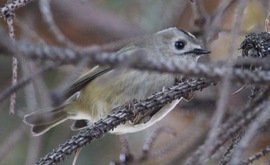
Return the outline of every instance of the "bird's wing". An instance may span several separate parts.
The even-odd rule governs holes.
[[[82,89],[90,82],[96,78],[112,70],[114,68],[109,67],[97,66],[91,70],[87,72],[77,79],[63,95],[65,99],[67,99],[74,95],[74,94]],[[116,55],[121,54],[131,56],[135,54],[139,51],[142,53],[146,54],[147,53],[147,49],[143,48],[139,48],[136,46],[132,45],[124,48],[117,52],[116,51]],[[134,51],[135,50],[137,51]]]
[[[64,96],[64,98],[68,98],[75,94],[77,92],[84,88],[87,84],[96,78],[106,73],[112,69],[110,67],[106,67],[96,66],[96,67],[87,72],[78,78],[69,88],[65,93]]]

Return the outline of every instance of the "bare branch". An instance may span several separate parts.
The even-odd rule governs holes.
[[[257,160],[266,155],[269,154],[270,150],[270,146],[268,144],[268,146],[259,152],[254,155],[250,157],[246,160],[244,161],[242,161],[240,165],[248,165],[252,163],[256,160]]]
[[[8,16],[10,12],[12,12],[17,9],[23,6],[24,6],[30,2],[34,1],[32,0],[15,0],[11,1],[12,2],[6,4],[3,8],[0,8],[0,17],[3,17],[4,16],[5,18],[10,17]]]
[[[230,163],[233,165],[234,164],[239,164],[241,161],[241,157],[243,150],[251,143],[249,143],[250,141],[254,136],[257,132],[258,128],[262,126],[270,117],[270,108],[269,110],[270,104],[268,99],[268,103],[267,100],[265,104],[264,110],[259,114],[258,115],[247,129],[246,133],[245,134],[242,138],[242,139],[239,143]]]
[[[31,82],[35,77],[45,72],[54,68],[60,64],[52,64],[54,65],[47,66],[43,68],[42,68],[35,73],[26,78],[25,78],[20,81],[15,85],[8,88],[3,92],[0,95],[0,103],[4,101],[8,96],[12,95],[12,94],[20,89]]]
[[[2,159],[3,161],[5,157],[8,153],[9,152],[13,149],[20,140],[22,140],[22,137],[25,135],[27,127],[25,126],[27,125],[22,125],[20,126],[9,135],[8,138],[3,141],[2,142],[0,152],[0,163]]]
[[[231,158],[232,157],[232,153],[235,149],[237,145],[241,138],[241,132],[235,136],[232,140],[231,144],[228,146],[226,151],[221,159],[219,160],[219,164],[217,165],[226,165]]]
[[[52,11],[51,13],[51,8],[50,4],[51,0],[41,0],[43,1],[39,1],[39,5],[43,20],[47,23],[47,25],[52,33],[53,33],[57,40],[62,44],[68,47],[75,49],[79,49],[81,47],[79,47],[70,41],[60,30],[57,26],[53,18]]]
[[[208,19],[208,16],[202,3],[201,0],[189,0],[189,1],[191,4],[192,9],[194,17],[194,25],[198,27],[201,30],[205,30],[204,26],[205,26]]]
[[[207,37],[208,41],[212,41],[216,34],[217,34],[218,30],[220,27],[221,21],[225,11],[227,10],[229,6],[236,2],[236,0],[222,0],[213,15],[214,17],[209,28],[208,27],[208,32]]]
[[[267,100],[264,99],[269,98],[269,91],[270,93],[269,86],[268,88],[264,90],[264,92],[257,96],[248,107],[245,108],[241,111],[236,114],[226,121],[226,123],[222,124],[217,131],[219,133],[217,133],[219,138],[217,140],[213,142],[211,147],[209,150],[210,156],[216,152],[221,146],[223,146],[225,142],[233,136],[240,130],[254,120],[255,117],[265,108],[265,104],[267,104]],[[188,165],[194,164],[194,159],[196,162],[196,158],[203,154],[204,151],[206,146],[205,144],[201,146],[200,147],[193,155],[188,158],[185,164]]]
[[[225,75],[229,74],[229,68],[225,66],[214,66],[210,64],[195,63],[187,63],[183,61],[166,58],[165,57],[155,58],[148,56],[146,56],[142,53],[140,51],[134,54],[134,56],[118,55],[112,53],[108,53],[96,51],[84,53],[85,52],[78,52],[67,49],[44,45],[22,44],[18,44],[18,48],[21,52],[25,58],[36,59],[34,60],[40,59],[54,61],[60,61],[64,63],[71,63],[75,64],[79,62],[85,58],[89,58],[89,63],[99,65],[119,66],[130,67],[135,69],[144,70],[156,71],[170,73],[179,74],[184,74],[194,76],[213,78],[218,80],[222,79]],[[270,79],[268,71],[253,71],[242,69],[232,69],[232,81],[241,83],[252,84],[261,84],[268,83]]]
[[[7,11],[4,16],[4,18],[6,21],[8,25],[9,31],[9,36],[12,44],[16,43],[15,42],[14,22],[15,13],[14,15],[13,10],[7,10]],[[18,75],[18,59],[16,57],[12,57],[12,84],[14,87],[17,83]],[[10,98],[10,108],[9,112],[13,114],[15,113],[16,97],[16,93],[13,93]],[[11,3],[13,2],[9,2],[7,3]]]

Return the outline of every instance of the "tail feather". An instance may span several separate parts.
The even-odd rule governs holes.
[[[64,106],[61,106],[54,109],[52,111],[36,112],[30,114],[25,116],[24,118],[24,122],[27,124],[32,126],[32,131],[33,135],[37,136],[42,134],[46,132],[53,127],[63,122],[68,119],[68,115],[64,110]]]

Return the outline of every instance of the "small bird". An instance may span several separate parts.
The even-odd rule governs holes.
[[[24,122],[32,127],[32,133],[36,136],[40,135],[57,125],[69,119],[75,120],[72,129],[79,130],[84,128],[112,113],[111,109],[124,104],[133,100],[142,100],[154,93],[171,86],[175,84],[176,75],[153,72],[142,71],[131,69],[122,69],[99,66],[97,66],[84,74],[75,81],[66,92],[65,96],[67,100],[61,105],[49,111],[39,111],[29,114],[24,117]],[[175,28],[168,28],[152,35],[142,38],[135,42],[130,44],[116,52],[117,55],[122,54],[129,56],[135,55],[139,51],[148,56],[152,56],[156,58],[163,57],[173,58],[183,60],[187,62],[196,62],[201,54],[209,54],[210,52],[201,48],[199,42],[191,33]],[[154,124],[168,114],[177,104],[182,99],[178,99],[164,106],[160,110],[139,115],[133,120],[120,125],[110,133],[121,134],[136,132],[147,128]],[[189,101],[192,97],[192,93],[183,97]]]

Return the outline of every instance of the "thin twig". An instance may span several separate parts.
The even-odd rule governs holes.
[[[54,106],[58,106],[60,105],[67,99],[65,93],[75,80],[78,79],[79,76],[83,70],[86,65],[87,67],[88,62],[89,62],[87,58],[86,60],[82,60],[75,68],[70,74],[66,80],[62,83],[53,91],[51,95],[53,99],[52,100]]]
[[[150,155],[153,159],[154,157],[155,156],[151,154],[151,150],[155,151],[153,149],[153,145],[154,143],[161,133],[165,133],[169,135],[176,136],[176,133],[171,129],[167,127],[161,127],[157,129],[147,138],[145,143],[143,147],[142,156],[140,157],[140,161],[141,163],[146,160],[149,160]],[[156,154],[157,155],[159,156],[163,154],[160,154],[160,155]],[[167,152],[162,152],[165,153]]]
[[[223,156],[219,161],[219,164],[217,165],[226,165],[231,158],[232,157],[232,153],[235,149],[239,141],[240,141],[242,132],[239,132],[241,133],[235,135],[235,136],[232,140],[231,144],[228,146],[226,151]]]
[[[166,155],[170,155],[168,154],[172,152],[179,148],[181,148],[181,153],[176,155],[177,159],[181,157],[184,152],[185,155],[190,148],[189,146],[184,146],[188,149],[186,151],[183,147],[187,142],[192,143],[190,140],[199,135],[201,135],[204,130],[204,128],[202,128],[202,124],[206,122],[206,117],[204,114],[200,114],[194,119],[194,123],[189,127],[182,132],[181,131],[181,135],[178,139],[172,140],[174,141],[170,143],[164,147],[160,149],[152,150],[149,155],[147,160],[154,161],[157,159],[161,159]],[[181,163],[179,161],[179,160],[177,162]]]
[[[16,129],[4,140],[2,142],[0,150],[0,163],[5,158],[8,153],[14,149],[18,142],[24,138],[22,138],[25,134],[27,129],[26,125],[22,125],[24,124],[21,125]]]
[[[198,146],[202,144],[205,139],[207,135],[206,133],[209,127],[207,126],[208,118],[207,114],[203,113],[198,115],[195,120],[196,121],[188,132],[187,134],[183,133],[183,138],[177,139],[178,143],[173,143],[171,144],[175,146],[173,147],[181,147],[181,152],[176,155],[174,159],[169,162],[168,165],[183,164],[184,164],[184,161],[192,155],[192,152],[196,151]],[[186,140],[190,141],[188,140],[192,139],[187,146],[183,149],[182,150],[182,146],[186,144],[187,142]],[[206,124],[203,128],[202,126],[203,122],[205,124]],[[195,135],[195,139],[194,137]]]
[[[16,43],[15,42],[14,22],[14,19],[15,15],[12,10],[8,10],[4,17],[8,25],[9,31],[9,36],[12,44]],[[14,55],[12,58],[12,86],[15,86],[17,84],[18,74],[18,60]],[[12,93],[12,94],[10,98],[10,108],[9,112],[13,114],[15,113],[16,97],[16,93]]]
[[[41,147],[42,137],[35,138],[31,137],[29,142],[30,144],[28,150],[28,156],[25,164],[34,164],[39,155]],[[33,84],[28,84],[30,85],[23,89],[25,89],[25,94],[27,109],[29,109],[31,111],[35,110],[38,106],[37,104],[38,102],[35,90]],[[21,59],[21,69],[25,77],[29,77],[32,73],[31,74],[32,70],[30,67],[30,63],[23,59]]]
[[[125,135],[120,135],[119,138],[121,145],[121,152],[119,156],[120,164],[123,163],[129,163],[129,161],[132,161],[133,157],[133,156],[130,150],[129,144],[127,138],[127,136]]]
[[[82,48],[78,46],[73,43],[63,34],[57,26],[53,18],[52,11],[51,13],[51,8],[50,4],[51,0],[41,0],[43,1],[39,1],[39,6],[42,16],[43,19],[47,24],[50,30],[54,35],[59,42],[64,45],[71,48],[78,50]]]
[[[207,19],[208,19],[208,16],[202,3],[201,0],[189,0],[189,1],[191,4],[192,9],[193,13],[193,17],[194,25],[200,29],[202,31],[207,30],[203,27],[205,27]]]
[[[216,35],[220,26],[223,15],[224,17],[224,13],[229,7],[229,6],[236,2],[236,0],[222,0],[213,15],[214,17],[207,31],[208,31],[207,38],[208,41],[212,41],[213,39]]]
[[[244,152],[244,149],[251,143],[249,143],[250,141],[257,132],[258,128],[262,126],[270,117],[270,111],[269,106],[270,108],[270,103],[268,102],[266,102],[264,106],[265,106],[263,111],[258,115],[247,129],[246,133],[245,134],[242,138],[242,139],[237,147],[236,151],[235,152],[232,157],[232,159],[230,163],[231,165],[238,164],[240,163],[241,159],[242,152]]]
[[[34,0],[14,0],[9,3],[6,3],[6,5],[4,7],[0,8],[0,17],[6,17],[6,18],[8,17],[8,13],[11,12],[12,12],[17,9],[23,6],[24,6],[30,2]]]
[[[76,165],[80,152],[81,152],[81,148],[79,148],[76,152],[73,160],[72,165]]]
[[[52,69],[60,65],[58,64],[55,64],[51,65],[43,67],[36,72],[31,75],[30,76],[25,78],[21,80],[14,86],[12,86],[8,88],[3,92],[1,93],[0,98],[0,103],[2,102],[13,93],[20,89],[31,82],[35,77]]]
[[[247,165],[251,164],[255,161],[266,155],[270,153],[270,145],[267,146],[267,147],[257,153],[250,157],[246,160],[241,162],[240,165]]]
[[[241,111],[234,115],[223,124],[221,125],[219,129],[217,129],[219,139],[215,141],[213,141],[211,148],[210,155],[214,154],[220,147],[224,145],[225,142],[233,136],[246,125],[253,121],[253,120],[263,109],[264,108],[263,103],[265,103],[265,98],[268,98],[270,90],[267,88],[259,95],[255,98],[249,106],[245,108]],[[187,165],[192,164],[193,164],[193,158],[195,158],[203,154],[202,153],[205,149],[206,145],[202,145],[193,155],[189,157],[185,164]]]

